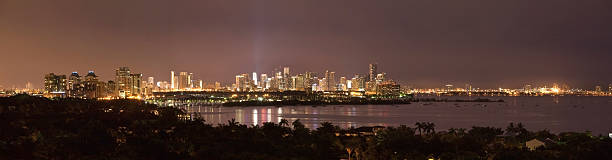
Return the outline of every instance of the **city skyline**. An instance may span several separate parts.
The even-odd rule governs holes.
[[[35,2],[0,0],[0,46],[3,60],[0,69],[0,84],[5,88],[24,87],[28,81],[36,88],[42,87],[41,75],[52,73],[86,72],[93,69],[101,77],[112,77],[114,67],[126,66],[136,69],[147,77],[166,77],[168,70],[183,70],[196,73],[206,81],[231,81],[236,73],[266,72],[278,66],[290,65],[296,72],[333,70],[340,74],[365,72],[363,64],[376,62],[397,81],[424,87],[432,87],[448,83],[456,84],[471,83],[487,88],[506,87],[518,87],[528,83],[565,83],[582,88],[590,88],[597,84],[605,85],[612,82],[612,75],[609,71],[612,48],[607,42],[612,42],[612,25],[607,16],[612,14],[607,1],[597,0],[575,2],[550,0],[536,1],[496,1],[472,0],[460,2],[447,0],[435,1],[406,1],[394,3],[361,1],[302,1],[230,2],[200,1],[173,2],[158,0],[143,2],[129,1],[104,1],[88,2],[69,0],[56,3],[43,1]]]
[[[587,84],[583,87],[560,80],[554,81],[525,81],[525,83],[509,85],[505,84],[499,84],[491,86],[487,86],[470,82],[459,82],[450,80],[444,81],[440,80],[439,83],[432,82],[427,85],[423,85],[408,81],[394,79],[393,76],[388,76],[386,72],[380,72],[378,63],[372,63],[368,65],[375,64],[375,68],[378,69],[379,73],[384,73],[387,78],[403,86],[407,86],[411,88],[420,89],[425,89],[444,88],[444,85],[455,85],[459,86],[464,85],[468,85],[483,89],[511,88],[513,89],[522,88],[526,85],[543,87],[547,86],[550,87],[555,84],[566,85],[573,89],[577,89],[596,90],[595,87],[600,86],[605,88],[612,84],[612,82],[607,83],[603,82]],[[179,88],[179,73],[184,74],[189,74],[189,80],[199,81],[196,83],[205,83],[210,85],[216,83],[221,83],[224,88],[236,83],[233,75],[225,80],[203,79],[201,73],[193,72],[186,70],[168,70],[168,75],[164,76],[163,73],[155,73],[155,75],[163,74],[159,77],[154,77],[150,75],[142,74],[141,80],[144,82],[149,80],[149,78],[155,78],[155,84],[162,82],[176,85],[173,87]],[[298,71],[294,70],[294,68],[284,65],[282,66],[278,66],[271,70],[262,72],[245,71],[234,74],[243,75],[249,73],[262,75],[262,74],[274,76],[275,72],[281,72],[285,69],[291,68],[292,72],[289,76],[305,73],[313,73],[318,75],[314,77],[325,78],[325,71],[332,71],[328,69],[319,72],[310,70]],[[44,75],[51,73],[62,75],[70,76],[70,74],[90,74],[95,73],[100,81],[111,81],[115,80],[115,71],[118,67],[112,69],[113,75],[101,76],[98,71],[88,70],[85,72],[74,71],[58,72],[53,72],[45,73]],[[0,84],[0,89],[42,89],[44,84],[39,75],[39,79],[25,82],[24,87],[14,86],[8,86]],[[335,75],[337,81],[341,76],[349,79],[356,75],[359,75],[370,79],[371,73],[370,68],[366,68],[364,71],[356,73],[342,73]],[[176,83],[172,83],[171,74],[175,71]],[[36,83],[40,80],[40,84]],[[133,69],[133,67],[127,67]],[[183,86],[182,88],[187,88]]]

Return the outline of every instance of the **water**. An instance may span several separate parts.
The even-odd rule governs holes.
[[[547,129],[555,133],[571,131],[591,131],[595,134],[602,134],[606,135],[612,131],[612,97],[582,97],[566,96],[564,97],[485,97],[493,100],[502,99],[506,102],[422,102],[403,105],[351,105],[309,106],[289,106],[277,107],[273,106],[239,107],[187,106],[180,107],[191,113],[199,114],[208,123],[215,124],[226,123],[233,118],[241,124],[254,125],[260,125],[265,122],[273,122],[278,123],[282,119],[286,119],[291,122],[298,119],[310,129],[319,127],[321,122],[330,122],[344,128],[366,126],[392,126],[407,125],[413,127],[416,122],[434,122],[437,130],[446,130],[450,128],[469,128],[473,126],[490,126],[504,128],[511,122],[524,124],[526,128],[533,131]],[[476,97],[442,97],[449,99],[468,99]]]

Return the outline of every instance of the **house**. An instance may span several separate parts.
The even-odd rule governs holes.
[[[539,147],[544,147],[545,145],[545,143],[541,141],[536,139],[532,139],[532,140],[525,142],[526,147],[533,151],[534,150],[535,150]]]

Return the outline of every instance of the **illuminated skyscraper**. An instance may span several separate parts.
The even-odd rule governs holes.
[[[147,84],[153,86],[155,82],[154,79],[154,77],[148,77]]]
[[[252,75],[253,75],[252,78],[254,82],[254,84],[255,86],[259,86],[257,73],[255,72],[253,72]]]
[[[284,67],[283,69],[283,73],[284,77],[289,77],[290,75],[290,68],[288,67]]]
[[[120,97],[123,98],[135,96],[139,96],[141,92],[141,84],[142,74],[132,74],[129,68],[127,67],[120,67],[120,68],[116,70],[116,74],[115,81],[116,85],[115,90],[115,94]]]
[[[175,82],[176,84],[175,76],[175,72],[173,71],[171,71],[171,78],[170,76],[171,80],[171,89],[174,90],[175,88]]]
[[[266,89],[268,88],[268,79],[267,74],[261,74],[260,76],[259,87],[265,90]]]
[[[351,91],[363,91],[365,88],[365,79],[359,75],[357,73],[351,80],[351,88],[350,86]]]
[[[55,75],[54,73],[50,73],[50,74],[45,75],[44,82],[45,96],[48,97],[64,97],[66,92],[66,86],[67,82],[66,77],[65,75]]]
[[[338,88],[338,90],[345,91],[349,90],[348,89],[348,83],[346,79],[346,77],[340,77],[339,85],[337,85],[341,88]]]
[[[324,84],[322,86],[324,89],[324,91],[335,91],[336,89],[335,72],[331,72],[327,70],[326,69],[324,80]]]
[[[188,73],[186,72],[181,72],[179,73],[178,84],[178,89],[180,90],[184,90],[188,88],[189,88],[190,82],[190,78]]]
[[[377,72],[377,64],[369,64],[369,81],[373,81],[371,82],[375,81],[376,77],[378,73]]]
[[[98,80],[98,76],[95,75],[94,71],[89,71],[87,75],[84,78],[81,86],[83,87],[82,92],[83,92],[81,96],[85,98],[93,99],[103,97],[104,93],[104,88]]]
[[[67,86],[66,92],[67,90],[67,96],[70,97],[80,97],[80,96],[82,93],[83,86],[82,88],[81,79],[80,75],[76,72],[72,72],[67,81],[66,88]]]

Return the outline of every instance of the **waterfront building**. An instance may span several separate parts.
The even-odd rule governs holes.
[[[331,72],[328,70],[326,70],[324,80],[324,84],[322,86],[324,87],[324,91],[335,91],[336,89],[335,72]]]
[[[375,81],[375,79],[378,73],[377,72],[377,64],[369,64],[369,81]]]
[[[399,97],[401,93],[401,86],[393,81],[385,81],[377,85],[377,87],[376,91],[377,95],[382,97],[385,98],[399,98]]]
[[[257,86],[253,88],[258,88],[260,86],[258,82],[258,77],[256,72],[253,72],[252,75],[252,79],[254,83],[254,85]]]
[[[262,90],[266,90],[269,86],[268,85],[269,80],[268,79],[267,74],[262,74],[261,73],[260,78],[258,86],[259,85],[258,87],[262,89]]]
[[[365,79],[358,74],[354,74],[356,75],[350,80],[351,82],[350,90],[353,91],[363,91],[365,88]]]
[[[348,81],[347,83],[346,77],[342,76],[344,77],[340,77],[340,80],[338,86],[338,90],[341,91],[348,91]]]

